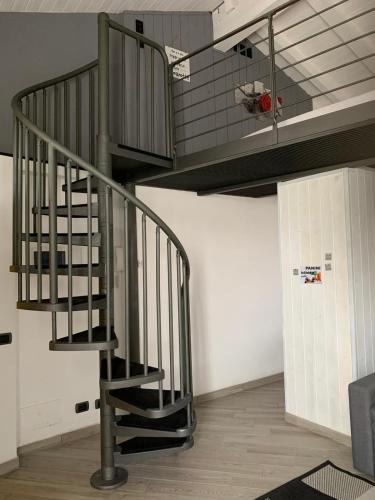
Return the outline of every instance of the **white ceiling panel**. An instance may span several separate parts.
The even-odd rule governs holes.
[[[60,13],[95,13],[103,11],[111,13],[119,13],[126,10],[141,11],[200,11],[211,12],[221,4],[223,0],[0,0],[0,12],[37,12]]]

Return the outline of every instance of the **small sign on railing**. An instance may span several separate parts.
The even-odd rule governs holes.
[[[190,60],[188,59],[181,63],[174,66],[173,69],[173,77],[177,79],[182,79],[185,81],[190,82]],[[172,63],[185,56],[189,54],[178,49],[167,46],[165,46],[165,50],[168,58],[169,63]]]

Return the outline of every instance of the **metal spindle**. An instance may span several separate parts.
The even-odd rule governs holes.
[[[47,198],[47,180],[46,171],[47,165],[46,167],[47,161],[47,144],[43,141],[43,157],[42,180],[42,205],[45,206]],[[42,109],[43,107],[42,123],[43,131],[47,132],[47,93],[46,89],[43,89],[42,96]]]
[[[89,161],[92,165],[94,163],[95,153],[95,80],[93,71],[90,71],[89,76],[89,131],[88,129],[89,137]]]
[[[30,300],[30,172],[29,149],[29,131],[25,126],[24,133],[25,155],[25,221],[25,261],[26,269],[25,267],[26,295],[26,301],[29,302]]]
[[[129,226],[129,203],[127,199],[124,202],[124,274],[125,288],[124,292],[125,302],[124,306],[125,316],[124,330],[125,332],[125,366],[126,378],[130,378],[130,280],[129,257],[130,249]]]
[[[88,271],[88,341],[93,342],[92,320],[92,308],[93,310],[92,301],[92,240],[92,191],[91,174],[89,174],[87,178],[87,202],[88,206],[87,223],[87,230],[88,242],[87,249]]]
[[[69,150],[70,136],[70,132],[69,127],[70,123],[69,118],[69,107],[70,109],[69,100],[69,82],[65,81],[63,86],[64,94],[64,144]],[[64,173],[65,185],[67,184],[67,179],[68,175],[67,172],[68,166],[66,165],[64,169]],[[65,191],[65,200],[67,205],[67,191]]]
[[[154,58],[155,52],[153,47],[151,47],[151,85],[150,83],[151,91],[151,98],[150,111],[151,133],[151,148],[152,152],[155,152],[155,138],[154,129],[155,125],[154,120],[155,122],[154,113],[154,101],[155,83]]]
[[[81,157],[81,81],[79,76],[75,78],[76,92],[76,147],[76,154]],[[78,180],[80,175],[79,174],[79,167],[80,166],[76,165],[76,179]]]
[[[142,217],[142,255],[143,277],[143,350],[144,372],[145,375],[148,375],[148,291],[147,250],[147,227],[146,216],[143,212]]]
[[[111,252],[110,229],[110,200],[111,188],[106,185],[105,194],[106,220],[106,300],[107,304],[106,319],[106,339],[108,343],[111,339],[111,322],[112,314],[111,293],[110,293],[112,281],[111,278]]]
[[[42,203],[43,178],[42,173],[42,162],[41,157],[42,153],[41,150],[42,148],[41,141],[38,137],[37,142],[37,181],[36,186],[37,190],[36,194],[37,216],[36,220],[37,240],[37,299],[40,304],[42,300],[42,215],[41,211]]]
[[[54,95],[53,122],[53,136],[56,141],[59,141],[59,137],[60,127],[59,120],[60,116],[59,111],[59,86],[55,84],[54,88],[54,92],[53,97]],[[60,155],[56,152],[55,152],[57,159]]]
[[[271,114],[274,137],[274,142],[278,142],[277,129],[277,100],[276,79],[276,75],[275,71],[276,67],[275,62],[274,32],[273,27],[273,16],[271,13],[268,17],[268,28],[269,50],[269,67],[271,87]]]
[[[58,286],[57,263],[57,175],[56,152],[53,146],[49,143],[48,148],[48,180],[49,184],[48,188],[49,196],[49,261],[50,283],[50,300],[51,304],[57,304],[58,300]],[[56,317],[56,312],[52,312],[52,338],[55,343],[57,338]]]
[[[158,225],[156,228],[156,302],[157,324],[157,343],[158,365],[158,369],[160,373],[162,370],[162,348],[161,325],[161,294],[160,271],[160,228]],[[159,382],[159,408],[162,409],[163,407],[163,387],[161,379]]]
[[[125,136],[126,130],[125,124],[126,114],[126,67],[125,63],[126,51],[126,36],[123,32],[122,36],[121,51],[121,119],[120,117],[121,123],[120,122],[121,132],[121,140],[122,144],[126,144],[126,140]]]
[[[137,38],[136,43],[136,79],[137,77],[136,84],[136,108],[137,138],[137,148],[141,147],[140,146],[141,129],[140,106],[140,42]]]
[[[18,183],[17,181],[18,189],[18,203],[17,212],[18,216],[17,221],[17,243],[18,250],[17,254],[18,278],[18,300],[22,302],[23,290],[23,279],[21,269],[23,258],[22,233],[23,219],[22,215],[23,205],[23,126],[21,122],[19,122],[18,139]]]
[[[36,205],[36,181],[37,175],[36,171],[37,167],[37,137],[34,132],[33,137],[33,172],[32,179],[33,185],[32,190],[33,196],[32,201],[32,205],[35,209]],[[33,94],[33,122],[36,126],[38,123],[38,97],[36,91]],[[33,217],[33,232],[36,233],[36,219],[37,215],[34,210]]]
[[[19,150],[19,146],[18,135],[19,129],[18,120],[14,117],[13,134],[13,214],[13,230],[12,235],[13,239],[12,252],[12,262],[13,266],[17,266],[18,260],[17,235],[18,211],[18,172]]]
[[[187,394],[191,396],[191,376],[190,349],[190,329],[189,314],[188,286],[188,282],[187,267],[185,262],[183,262],[183,288],[184,310],[184,328],[185,366],[186,386]],[[188,414],[188,425],[190,426],[192,422],[191,419],[191,405],[189,404],[187,408]]]
[[[71,166],[71,160],[69,159],[66,164],[65,170],[66,174],[67,190],[66,189],[67,197],[67,207],[68,215],[67,219],[68,239],[68,335],[70,344],[73,340],[73,285],[72,262],[73,257],[72,238],[72,189]]]
[[[185,393],[185,389],[184,384],[185,384],[184,369],[183,370],[184,364],[183,341],[183,316],[181,296],[181,264],[180,253],[178,249],[176,253],[177,275],[177,294],[178,316],[179,344],[179,357],[180,379],[180,395],[182,399]]]
[[[66,81],[64,83],[64,144],[69,150],[70,140],[70,115],[69,117],[70,111],[70,97],[69,92],[70,88],[69,83],[70,82]]]
[[[106,223],[105,221],[106,247],[106,340],[108,343],[111,339],[112,333],[112,305],[111,301],[112,271],[111,259],[110,222],[111,218],[110,213],[111,188],[106,185],[105,191]],[[110,350],[106,350],[107,370],[107,379],[112,381],[112,354]]]
[[[171,250],[171,242],[168,237],[167,244],[167,256],[168,278],[168,297],[169,319],[169,340],[170,362],[170,379],[171,395],[171,399],[172,405],[175,401],[175,392],[174,369],[174,342],[173,319],[173,302],[172,279],[172,273]]]

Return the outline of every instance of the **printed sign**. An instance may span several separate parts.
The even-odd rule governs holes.
[[[173,74],[174,78],[178,79],[182,79],[185,81],[190,82],[190,60],[188,59],[181,63],[174,66],[173,69]],[[168,58],[169,64],[189,54],[182,51],[165,45],[165,50]]]
[[[321,271],[321,266],[305,266],[303,267],[302,267],[300,272],[301,280],[303,284],[321,284],[322,282]]]

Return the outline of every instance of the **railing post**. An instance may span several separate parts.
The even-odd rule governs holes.
[[[278,142],[277,112],[277,87],[276,78],[275,53],[274,40],[273,19],[273,15],[271,12],[268,16],[268,34],[269,48],[270,70],[271,101],[271,113],[273,128],[274,143]]]
[[[169,64],[166,69],[165,76],[166,80],[165,84],[166,116],[166,129],[167,141],[166,139],[167,154],[175,160],[176,155],[175,146],[175,135],[174,112],[173,89],[173,68]]]
[[[111,161],[109,149],[110,138],[109,131],[109,16],[105,13],[100,13],[98,17],[98,112],[97,167],[99,171],[108,177],[112,177]],[[114,450],[115,442],[112,432],[112,427],[114,420],[114,409],[106,403],[105,390],[100,390],[100,397],[101,456],[101,468],[91,476],[91,485],[97,489],[106,490],[115,488],[126,482],[128,475],[126,470],[114,466]],[[99,321],[101,326],[106,328],[109,321],[113,326],[113,279],[107,279],[112,275],[113,265],[112,242],[108,246],[108,239],[112,240],[112,218],[110,213],[106,213],[106,185],[102,182],[98,182],[98,227],[103,239],[99,252],[99,263],[105,271],[105,277],[99,279],[99,293],[111,295],[109,302],[111,310],[100,311]],[[104,359],[109,359],[112,355],[112,351],[107,351],[100,354],[100,362]],[[107,248],[111,249],[111,255],[107,257]],[[109,204],[112,211],[112,196]],[[107,283],[111,284],[110,290]],[[107,216],[109,220],[107,225]]]

